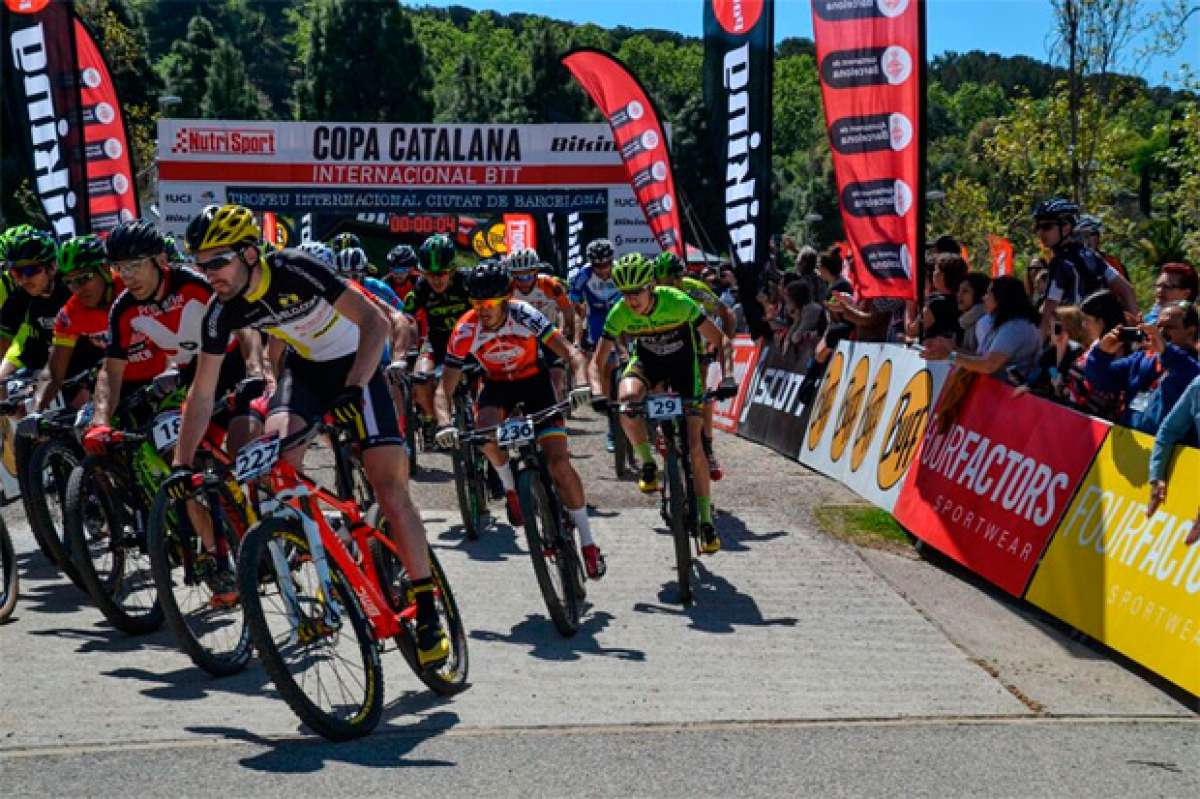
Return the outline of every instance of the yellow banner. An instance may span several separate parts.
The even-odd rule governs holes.
[[[1115,426],[1056,532],[1026,596],[1029,601],[1195,695],[1200,695],[1200,543],[1189,547],[1183,543],[1194,522],[1200,502],[1200,451],[1182,447],[1170,473],[1168,499],[1150,518],[1146,513],[1149,496],[1148,460],[1153,438]]]

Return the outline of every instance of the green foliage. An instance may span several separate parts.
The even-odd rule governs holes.
[[[237,49],[227,40],[221,39],[212,53],[213,60],[205,80],[205,90],[200,105],[201,116],[212,118],[243,119],[258,119],[263,115],[257,92],[249,82],[245,66],[239,58]]]

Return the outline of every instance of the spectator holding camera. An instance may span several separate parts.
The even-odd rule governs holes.
[[[1153,516],[1158,507],[1167,497],[1167,473],[1174,446],[1181,444],[1196,445],[1200,440],[1200,377],[1191,382],[1162,422],[1156,435],[1149,463],[1150,497],[1147,507],[1147,517]],[[1184,543],[1190,546],[1200,540],[1200,508],[1191,529]],[[1192,490],[1194,486],[1188,486],[1186,490]]]
[[[1087,381],[1103,391],[1121,392],[1124,404],[1117,420],[1122,425],[1151,434],[1156,434],[1161,423],[1174,406],[1185,389],[1200,372],[1200,361],[1197,357],[1197,337],[1200,321],[1194,303],[1178,302],[1162,307],[1155,323],[1116,327],[1106,333],[1089,354],[1085,368]],[[1138,347],[1131,354],[1121,356],[1123,342]]]
[[[1154,285],[1155,303],[1143,317],[1146,323],[1155,323],[1161,308],[1172,303],[1181,302],[1195,302],[1200,284],[1195,268],[1185,263],[1168,263],[1162,267]]]

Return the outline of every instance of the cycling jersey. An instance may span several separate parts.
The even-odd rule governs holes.
[[[386,274],[383,280],[394,292],[397,296],[403,300],[411,293],[415,286],[415,272],[411,272],[402,279],[394,273]]]
[[[164,274],[165,288],[162,301],[152,298],[139,302],[126,288],[114,301],[109,314],[109,331],[105,357],[127,361],[125,376],[126,381],[146,381],[167,368],[169,360],[181,365],[189,365],[201,347],[201,324],[212,290],[207,281],[199,274],[183,267],[169,267]]]
[[[664,382],[685,397],[697,397],[702,391],[697,331],[699,326],[705,319],[703,309],[682,291],[669,287],[656,287],[651,311],[645,315],[634,313],[623,299],[610,312],[604,325],[603,338],[613,341],[624,334],[634,340],[634,353],[624,375],[640,378],[649,388]]]
[[[1077,305],[1085,298],[1096,291],[1103,289],[1119,277],[1120,273],[1093,251],[1074,241],[1068,241],[1055,248],[1053,257],[1048,265],[1048,282],[1046,298],[1062,305]]]
[[[400,298],[392,288],[382,281],[372,277],[364,277],[361,284],[370,294],[377,298],[396,310],[403,310],[404,306]]]
[[[707,317],[715,323],[718,319],[718,312],[720,304],[719,298],[707,284],[700,280],[684,276],[680,288],[683,292],[701,307]]]
[[[359,342],[359,329],[354,323],[337,312],[332,306],[349,286],[332,269],[309,255],[294,249],[286,249],[265,255],[259,261],[261,273],[258,287],[226,302],[213,299],[204,316],[202,334],[202,351],[211,354],[221,354],[229,347],[233,331],[242,328],[255,328],[284,341],[303,359],[315,362],[329,361],[356,353]]]
[[[28,331],[20,346],[19,359],[21,365],[33,369],[41,369],[47,364],[53,333],[54,321],[63,305],[71,298],[71,291],[60,281],[55,278],[48,294],[34,297],[22,289],[12,290],[0,309],[0,335],[13,339],[24,324]]]
[[[487,380],[513,381],[529,378],[543,370],[539,358],[539,343],[545,343],[560,335],[558,330],[548,319],[529,304],[521,301],[508,301],[506,319],[494,330],[485,328],[474,309],[463,315],[454,327],[446,353],[445,366],[460,369],[469,357],[473,356],[481,366]]]
[[[444,356],[451,332],[462,315],[471,308],[466,288],[466,281],[463,272],[456,271],[451,276],[445,292],[435,293],[424,275],[418,280],[413,290],[405,300],[405,310],[411,314],[424,313],[427,329],[427,340],[433,351],[435,361],[440,362]]]
[[[553,320],[559,311],[565,314],[573,314],[573,308],[561,283],[550,275],[538,274],[528,293],[520,290],[519,284],[514,280],[513,300],[525,302],[531,305],[548,319]]]
[[[569,294],[571,300],[578,303],[586,303],[588,307],[587,318],[587,341],[592,344],[599,340],[604,331],[606,320],[610,310],[621,300],[621,295],[611,278],[605,279],[595,275],[592,265],[587,265],[579,270],[571,282]]]
[[[82,303],[77,295],[73,295],[61,309],[55,318],[52,343],[57,347],[74,347],[82,339],[92,346],[104,350],[107,346],[109,330],[108,320],[113,298],[124,292],[124,286],[119,278],[115,278],[109,290],[109,302],[95,308],[89,308]]]

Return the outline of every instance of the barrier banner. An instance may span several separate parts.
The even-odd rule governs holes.
[[[790,458],[794,458],[808,424],[809,407],[800,400],[799,390],[803,382],[809,350],[782,352],[776,345],[768,345],[761,348],[749,387],[744,387],[738,432],[740,436],[766,445]]]
[[[894,507],[907,472],[915,456],[950,369],[948,363],[924,361],[915,350],[896,344],[873,345],[844,343],[840,350],[854,389],[845,383],[846,390],[840,400],[822,391],[815,404],[822,412],[814,411],[812,424],[798,455],[802,463],[838,480],[875,505],[890,512]],[[841,384],[840,375],[834,382]]]
[[[1035,566],[1110,428],[1109,424],[1032,395],[1014,396],[1014,389],[1005,382],[978,376],[955,409],[948,408],[955,392],[945,391],[893,511],[897,520],[914,535],[1014,596],[1023,596]]]
[[[826,121],[839,193],[842,221],[854,255],[852,271],[857,291],[864,297],[916,297],[913,262],[923,257],[920,205],[924,202],[922,152],[923,0],[812,0],[814,35]]]
[[[759,346],[748,335],[737,335],[733,340],[733,376],[739,386],[739,391],[735,398],[714,403],[713,422],[716,428],[736,434],[742,409],[755,369],[759,353]],[[720,365],[714,364],[708,375],[708,388],[715,388],[720,379]]]
[[[1196,486],[1200,483],[1200,450],[1180,447],[1169,476],[1167,501],[1147,518],[1148,482],[1148,457],[1154,441],[1150,436],[1115,426],[1057,530],[1026,596],[1030,602],[1125,655],[1195,695],[1200,695],[1200,543],[1189,547],[1183,543],[1193,525],[1197,510]]]

